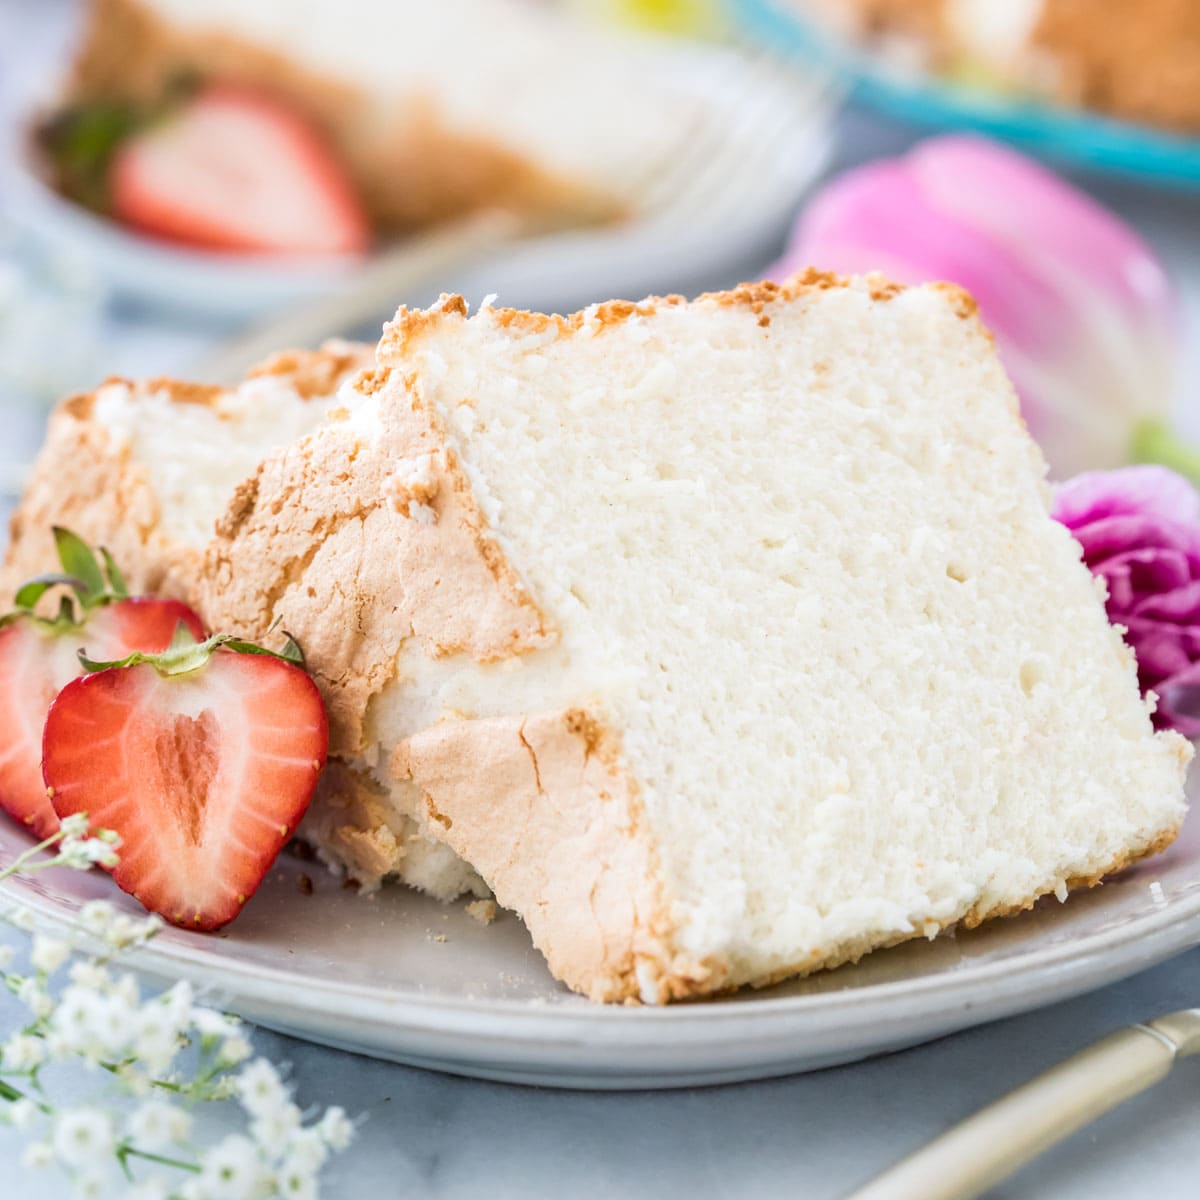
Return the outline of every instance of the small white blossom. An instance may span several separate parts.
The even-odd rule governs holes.
[[[66,961],[70,954],[70,947],[65,941],[38,934],[34,936],[29,960],[35,969],[48,975],[58,970]]]
[[[80,987],[92,991],[107,993],[112,986],[112,977],[106,968],[94,962],[86,960],[77,960],[71,964],[68,973],[69,980]]]
[[[0,1117],[4,1118],[9,1125],[19,1130],[26,1130],[30,1127],[40,1114],[38,1107],[32,1100],[23,1097],[0,1108]]]
[[[97,900],[85,903],[79,911],[79,923],[87,932],[99,936],[105,936],[116,914],[112,905],[106,901]]]
[[[55,1120],[52,1142],[55,1154],[60,1161],[70,1166],[83,1167],[97,1159],[106,1157],[113,1152],[116,1140],[112,1122],[108,1115],[98,1109],[84,1107],[65,1110],[58,1114]]]
[[[64,838],[59,847],[57,857],[61,866],[82,870],[98,863],[108,867],[116,866],[119,860],[111,843],[97,838]]]
[[[278,1195],[289,1200],[317,1200],[318,1194],[317,1185],[314,1176],[293,1166],[276,1173],[275,1184]]]
[[[284,1145],[301,1126],[301,1113],[297,1106],[291,1103],[283,1103],[273,1106],[253,1118],[250,1128],[251,1135],[256,1143],[268,1154],[275,1154],[280,1146]]]
[[[287,1091],[274,1067],[265,1059],[256,1059],[240,1072],[237,1082],[237,1093],[244,1108],[254,1117],[269,1116],[288,1103]]]
[[[295,1131],[286,1144],[285,1152],[280,1156],[285,1164],[287,1171],[305,1173],[315,1176],[327,1159],[329,1149],[320,1128],[315,1125]]]
[[[41,982],[33,977],[26,977],[18,986],[16,994],[21,1003],[27,1007],[37,1020],[42,1020],[49,1016],[54,1010],[54,1002]]]
[[[168,1069],[181,1048],[180,1030],[176,1015],[166,1006],[155,1000],[137,1012],[135,1019],[136,1025],[130,1030],[134,1056],[154,1073],[159,1075]]]
[[[234,1035],[239,1028],[241,1023],[236,1017],[218,1012],[212,1009],[198,1006],[192,1009],[191,1017],[193,1028],[203,1037],[226,1038]]]
[[[340,1106],[331,1106],[326,1110],[317,1126],[327,1146],[335,1152],[345,1151],[351,1143],[355,1134],[355,1126]]]
[[[76,1200],[99,1200],[108,1194],[107,1179],[107,1172],[94,1166],[75,1173],[73,1180]]]
[[[2,913],[4,921],[12,927],[24,932],[33,932],[33,915],[27,908],[20,906],[12,906]]]
[[[50,1166],[54,1161],[54,1149],[48,1142],[40,1141],[28,1145],[22,1155],[21,1161],[23,1166],[32,1169],[40,1169]]]
[[[125,1200],[168,1200],[170,1193],[169,1185],[160,1177],[150,1177],[140,1181],[128,1188],[125,1194]]]
[[[230,1135],[222,1140],[206,1155],[198,1181],[204,1194],[219,1196],[223,1200],[253,1200],[262,1188],[264,1172],[257,1148],[252,1141],[241,1135]]]
[[[234,1036],[226,1039],[221,1045],[217,1057],[217,1062],[220,1067],[230,1067],[238,1065],[250,1057],[252,1049],[249,1043],[244,1037]]]
[[[17,1034],[12,1037],[0,1047],[0,1062],[6,1070],[14,1072],[26,1072],[40,1065],[46,1059],[46,1049],[42,1039],[31,1035]]]
[[[0,971],[5,971],[12,963],[14,956],[14,951],[13,947],[6,945],[0,945]]]
[[[190,1131],[191,1119],[187,1113],[174,1105],[156,1098],[142,1105],[129,1117],[127,1128],[129,1138],[140,1149],[154,1151],[186,1140]]]
[[[60,829],[64,839],[79,839],[87,836],[89,828],[89,819],[86,813],[74,813],[60,819]]]

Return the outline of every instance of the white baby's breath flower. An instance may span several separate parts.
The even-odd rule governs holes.
[[[24,1097],[0,1107],[0,1118],[15,1129],[28,1130],[40,1115],[39,1107],[30,1099]]]
[[[151,1002],[131,1018],[137,1022],[132,1032],[133,1055],[149,1070],[157,1075],[163,1073],[170,1067],[181,1047],[180,1031],[173,1014],[161,1004]]]
[[[301,1125],[301,1113],[297,1106],[291,1103],[281,1103],[273,1106],[260,1114],[255,1116],[250,1125],[252,1139],[269,1155],[275,1155],[279,1148],[288,1142]]]
[[[128,1188],[125,1194],[125,1200],[168,1200],[171,1193],[168,1183],[160,1177],[155,1176],[141,1180]]]
[[[262,1058],[254,1060],[242,1070],[237,1079],[237,1093],[244,1108],[253,1116],[260,1117],[272,1114],[288,1103],[287,1091],[272,1064]]]
[[[49,1016],[54,1010],[55,1005],[44,985],[37,979],[33,977],[26,977],[18,986],[16,994],[21,1003],[25,1005],[37,1020],[42,1020]]]
[[[108,1173],[96,1165],[76,1172],[73,1178],[75,1200],[100,1200],[109,1194],[108,1183]]]
[[[131,974],[123,974],[119,978],[113,979],[106,990],[112,996],[118,999],[131,1009],[139,1008],[141,1001],[141,993],[136,980]]]
[[[277,1194],[287,1200],[317,1200],[318,1192],[316,1180],[314,1176],[290,1164],[285,1169],[276,1172],[274,1181]]]
[[[43,1141],[39,1141],[29,1144],[25,1149],[21,1158],[22,1165],[31,1169],[40,1169],[50,1166],[55,1160],[54,1150],[50,1143]]]
[[[64,839],[81,839],[87,836],[89,828],[89,819],[86,813],[74,813],[60,819],[60,829]]]
[[[4,921],[15,929],[25,932],[33,932],[33,917],[31,912],[25,907],[18,905],[14,905],[4,909],[3,916]]]
[[[355,1135],[355,1126],[341,1106],[331,1106],[324,1113],[317,1125],[326,1145],[335,1152],[341,1152],[348,1148]]]
[[[154,1099],[140,1106],[129,1117],[127,1127],[128,1137],[140,1149],[152,1151],[185,1141],[190,1133],[191,1119],[188,1114],[176,1106],[160,1099]]]
[[[70,955],[70,946],[62,940],[38,934],[34,936],[29,960],[35,969],[48,975],[58,970],[66,961]]]
[[[75,1167],[84,1167],[98,1159],[105,1158],[113,1152],[116,1140],[112,1122],[107,1114],[95,1108],[83,1107],[61,1111],[55,1119],[52,1141],[55,1155],[62,1163]]]
[[[43,1039],[31,1035],[17,1034],[12,1037],[0,1047],[0,1062],[6,1071],[19,1072],[29,1071],[40,1065],[46,1059],[46,1050]]]
[[[116,911],[109,902],[100,900],[86,902],[81,908],[78,915],[79,923],[88,933],[99,936],[106,935],[116,915]]]
[[[283,1153],[279,1156],[286,1165],[286,1169],[315,1176],[328,1158],[329,1149],[320,1129],[316,1126],[310,1126],[295,1131],[289,1139]]]
[[[0,971],[5,971],[11,965],[15,953],[13,947],[6,945],[0,945]]]
[[[249,1139],[241,1135],[230,1135],[217,1144],[205,1157],[198,1181],[207,1193],[225,1200],[254,1200],[262,1187],[265,1175],[256,1145]]]
[[[248,1059],[253,1051],[250,1044],[244,1037],[238,1036],[227,1037],[220,1047],[217,1056],[217,1065],[222,1068],[236,1066]]]
[[[201,1006],[197,1006],[192,1009],[191,1018],[193,1027],[197,1033],[204,1037],[226,1038],[235,1034],[240,1027],[240,1022],[236,1017]]]
[[[108,992],[112,985],[112,978],[109,972],[101,965],[92,961],[80,959],[72,963],[68,972],[68,978],[75,984],[82,988],[92,991],[103,993]]]

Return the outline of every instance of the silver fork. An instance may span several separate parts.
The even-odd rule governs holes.
[[[1132,1025],[1105,1037],[971,1116],[849,1196],[845,1200],[972,1200],[1037,1156],[1092,1121],[1163,1079],[1180,1058],[1200,1053],[1200,1008],[1172,1013],[1148,1023]]]
[[[622,192],[633,216],[621,227],[652,226],[664,232],[703,221],[719,237],[722,219],[741,210],[761,184],[762,174],[788,147],[827,120],[839,100],[832,76],[814,69],[801,74],[762,50],[731,49],[720,69],[713,72],[703,96],[697,95],[681,123],[685,133],[665,146]],[[367,263],[339,290],[276,315],[219,346],[191,368],[194,376],[207,382],[233,383],[255,364],[282,348],[311,346],[388,314],[408,295],[455,268],[523,238],[533,238],[553,231],[544,223],[504,211],[486,211],[402,242]]]

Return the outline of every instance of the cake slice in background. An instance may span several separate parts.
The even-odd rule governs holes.
[[[107,546],[121,567],[134,594],[160,593],[184,599],[195,593],[202,552],[236,488],[267,453],[304,435],[319,421],[342,382],[372,360],[368,347],[332,342],[323,351],[282,354],[256,368],[243,384],[232,389],[163,378],[137,382],[114,377],[92,392],[69,397],[51,414],[44,446],[31,469],[20,504],[13,514],[0,588],[6,599],[26,579],[59,569],[50,530],[53,524],[68,526],[91,544]]]
[[[1185,134],[1200,133],[1200,6],[1187,0],[796,0],[802,6],[903,62],[923,59],[933,69],[952,78],[1041,97]]]
[[[119,141],[125,124],[133,128],[208,84],[260,95],[306,121],[344,164],[375,228],[384,232],[418,227],[482,207],[499,206],[570,224],[623,214],[649,167],[682,144],[696,109],[651,66],[637,38],[583,25],[530,0],[347,1],[340,3],[284,3],[277,0],[89,0],[87,22],[57,113],[49,117],[50,132],[90,121]]]
[[[664,1002],[833,966],[881,946],[1024,909],[1045,893],[1061,897],[1169,844],[1183,819],[1184,739],[1153,732],[1131,659],[1068,532],[1049,516],[1043,463],[969,297],[946,285],[915,288],[809,273],[781,286],[766,283],[700,297],[607,303],[566,318],[486,307],[470,318],[461,298],[396,316],[370,369],[351,377],[322,421],[264,458],[239,487],[200,560],[201,524],[187,540],[191,598],[208,625],[260,637],[277,621],[299,639],[329,709],[332,765],[303,830],[322,855],[370,885],[392,875],[442,896],[487,890],[522,917],[556,977],[596,1000]],[[178,474],[204,490],[224,439],[187,428],[179,405],[160,427],[189,435]],[[148,472],[159,451],[144,436],[118,443],[122,473]],[[58,517],[37,485],[17,517],[19,531]],[[155,497],[192,521],[193,499],[158,483]],[[35,479],[66,469],[62,443],[50,442]],[[119,519],[105,496],[90,519]],[[93,405],[92,423],[119,425]]]

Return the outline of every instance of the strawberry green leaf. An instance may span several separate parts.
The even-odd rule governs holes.
[[[62,585],[78,590],[85,585],[77,578],[72,576],[57,574],[48,574],[26,581],[16,593],[14,599],[17,609],[29,611],[33,609],[44,594],[52,587]]]
[[[107,578],[109,595],[120,600],[129,596],[128,588],[124,577],[108,549],[102,546],[99,551],[103,559],[105,572]]]
[[[80,537],[71,531],[59,526],[53,526],[53,532],[59,559],[65,573],[83,586],[77,590],[85,607],[93,603],[106,593],[104,576],[94,553]]]

